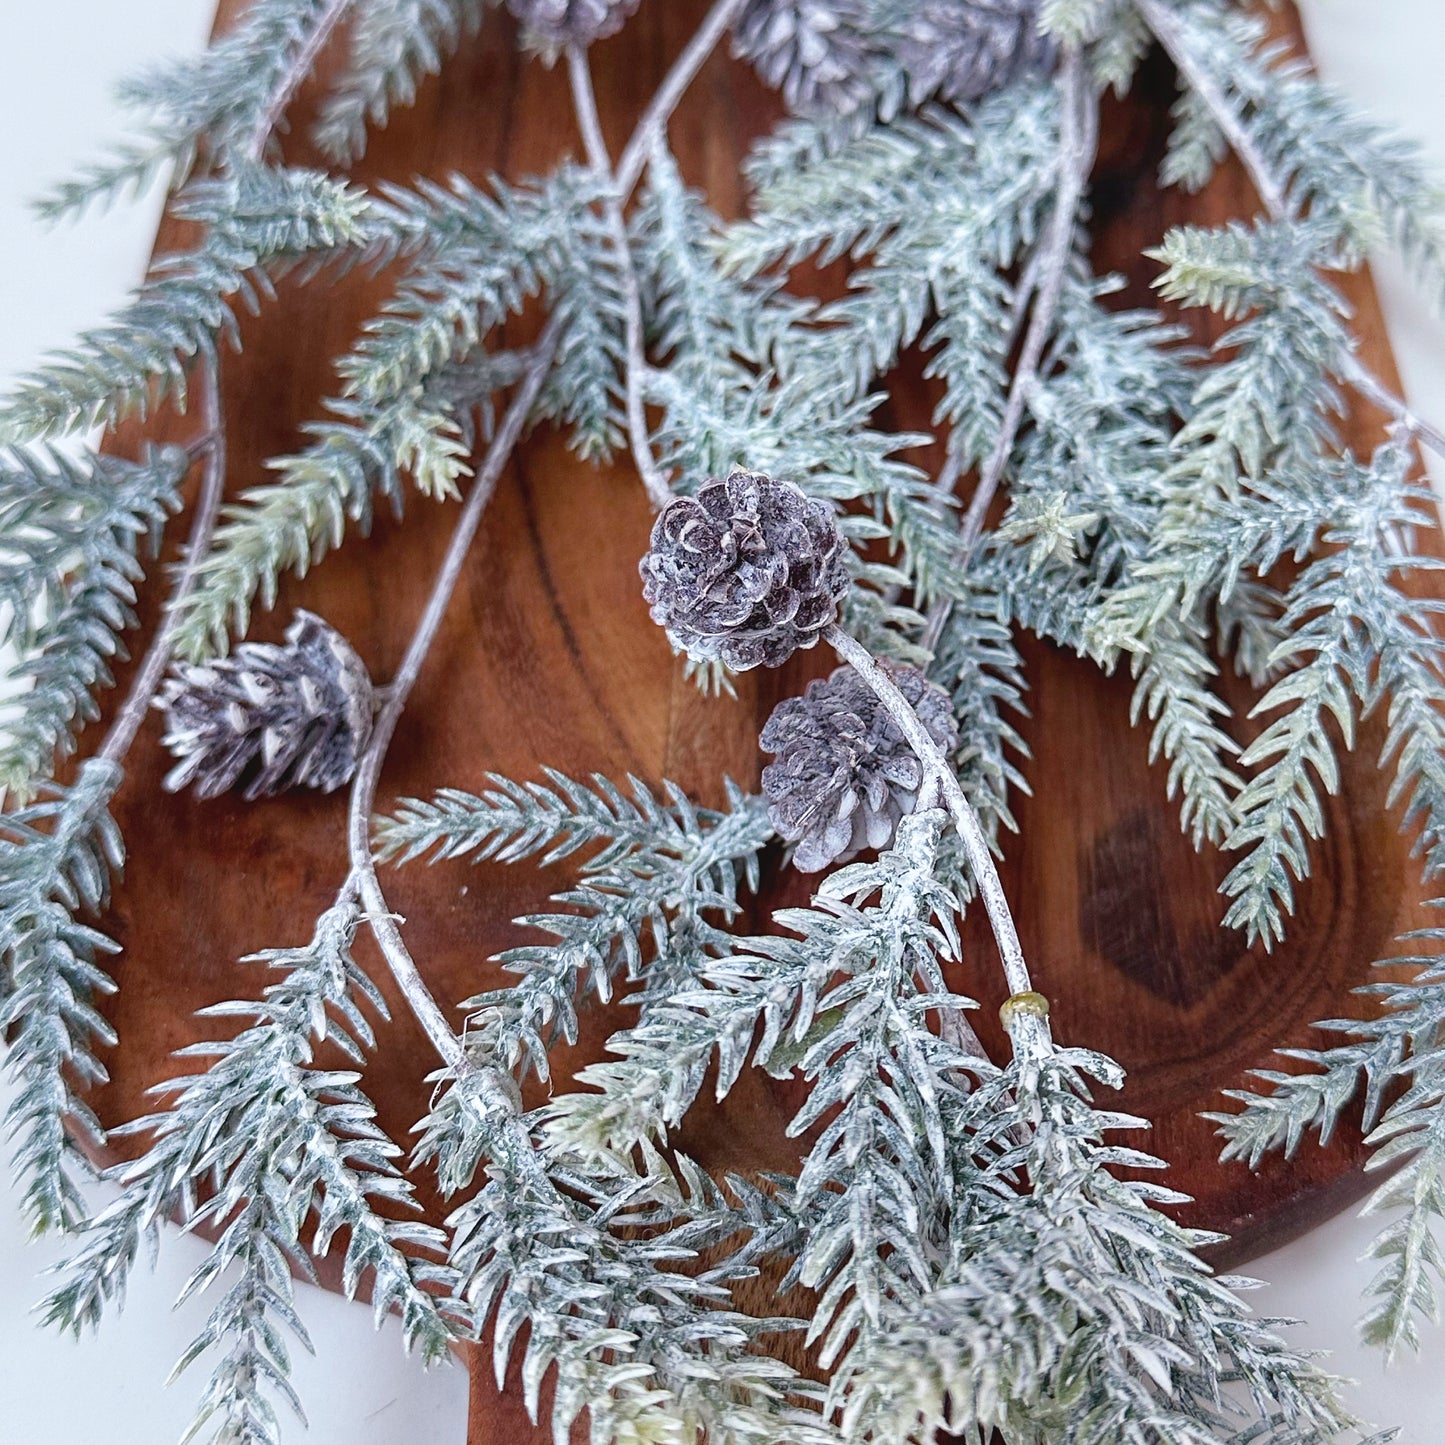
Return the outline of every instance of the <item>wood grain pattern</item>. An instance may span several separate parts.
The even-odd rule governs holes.
[[[1360,1138],[1351,1128],[1289,1166],[1219,1168],[1211,1130],[1197,1115],[1281,1043],[1311,1043],[1310,1020],[1335,1014],[1397,932],[1422,923],[1416,875],[1374,767],[1380,737],[1366,727],[1285,946],[1269,957],[1220,932],[1222,857],[1193,853],[1164,797],[1164,769],[1147,764],[1145,736],[1129,730],[1129,681],[1029,643],[1031,783],[1002,871],[1039,987],[1053,999],[1057,1036],[1113,1053],[1130,1071],[1121,1106],[1155,1120],[1150,1146],[1173,1164],[1173,1183],[1197,1197],[1187,1220],[1231,1233],[1231,1261],[1284,1241],[1359,1194]],[[487,769],[533,779],[542,765],[676,780],[704,802],[719,802],[722,776],[757,785],[757,731],[775,702],[833,664],[821,648],[779,672],[743,677],[737,701],[706,701],[686,682],[640,600],[636,566],[650,526],[642,491],[629,468],[581,465],[545,430],[525,443],[505,477],[386,764],[380,800],[478,784]],[[197,1007],[258,992],[265,980],[241,955],[304,939],[344,876],[343,799],[295,795],[253,804],[168,797],[158,789],[165,766],[154,718],[135,747],[116,809],[132,854],[107,923],[124,947],[108,1012],[121,1038],[96,1108],[112,1124],[136,1114],[145,1088],[178,1071],[171,1051],[200,1036]],[[562,75],[517,57],[506,21],[498,19],[375,140],[359,178],[538,173],[579,148]],[[265,458],[291,450],[335,383],[331,364],[384,294],[385,281],[356,277],[301,292],[283,285],[279,304],[243,322],[244,352],[224,363],[232,494],[263,479]],[[569,882],[566,870],[454,862],[382,875],[414,953],[444,1006],[502,980],[492,955],[522,938],[511,922]],[[368,544],[351,540],[256,622],[255,635],[277,636],[297,603],[320,611],[350,637],[381,681],[401,658],[455,511],[414,498],[404,527],[382,520]],[[1216,219],[1251,208],[1246,184],[1231,171],[1203,198],[1161,197],[1154,182],[1173,78],[1156,57],[1127,105],[1110,103],[1094,187],[1098,264],[1125,272],[1129,304],[1147,298],[1149,271],[1139,254],[1170,223]],[[679,110],[671,135],[684,172],[727,215],[739,209],[737,161],[778,110],[746,70],[716,55]],[[703,9],[702,0],[649,0],[623,34],[594,52],[603,124],[614,153]],[[680,1142],[715,1169],[789,1167],[798,1155],[782,1128],[798,1102],[796,1088],[749,1073],[723,1108],[701,1109]],[[402,1140],[425,1108],[432,1059],[421,1033],[383,981],[393,1013],[367,1080],[385,1127]],[[955,987],[981,998],[984,1042],[1002,1048],[994,1011],[1004,994],[982,918],[970,920]],[[473,1444],[540,1441],[482,1368],[475,1372]],[[597,1056],[627,1010],[587,1008],[578,1045],[559,1060],[558,1078]],[[1394,380],[1374,295],[1364,281],[1353,292],[1370,364]],[[806,899],[807,884],[772,861],[756,919]],[[188,439],[196,423],[166,415],[148,433]],[[302,100],[286,159],[308,161]],[[932,404],[922,389],[893,402],[898,417]],[[1365,438],[1378,419],[1361,414],[1350,431]],[[175,246],[182,232],[167,221],[159,246]],[[153,621],[160,595],[153,585],[143,600]]]

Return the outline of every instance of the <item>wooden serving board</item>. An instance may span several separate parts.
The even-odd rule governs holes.
[[[1197,1198],[1184,1217],[1233,1236],[1220,1258],[1235,1261],[1287,1240],[1355,1199],[1362,1190],[1359,1131],[1345,1127],[1325,1152],[1308,1147],[1294,1163],[1219,1167],[1213,1131],[1198,1115],[1280,1045],[1318,1042],[1309,1022],[1336,1014],[1399,932],[1423,923],[1416,869],[1385,805],[1376,728],[1365,727],[1285,945],[1270,956],[1220,929],[1222,856],[1193,853],[1129,715],[1130,681],[1027,641],[1031,797],[1016,799],[1020,834],[1007,840],[1003,876],[1038,985],[1053,1001],[1057,1037],[1112,1053],[1130,1072],[1120,1105],[1155,1121],[1150,1147],[1172,1163],[1172,1183]],[[720,802],[723,776],[758,785],[757,734],[773,705],[834,664],[822,647],[779,670],[742,676],[736,700],[705,701],[686,680],[640,599],[637,566],[651,518],[631,467],[583,465],[545,428],[524,444],[507,471],[387,760],[378,806],[448,785],[477,788],[487,771],[535,779],[543,766],[676,781],[703,802]],[[157,717],[134,746],[116,811],[131,853],[106,926],[123,945],[108,1013],[121,1038],[95,1106],[109,1125],[142,1111],[144,1089],[180,1071],[171,1053],[215,1028],[192,1015],[218,1000],[256,996],[268,979],[240,956],[305,940],[345,874],[344,798],[295,794],[256,803],[166,796]],[[358,179],[537,174],[580,150],[563,75],[518,56],[506,15],[490,14],[483,33],[373,141]],[[241,323],[245,349],[224,362],[231,495],[264,480],[264,460],[300,446],[300,428],[336,388],[332,364],[387,292],[387,280],[355,275],[302,290],[283,284],[279,302]],[[502,981],[494,954],[524,938],[512,922],[570,883],[567,868],[455,863],[383,871],[383,883],[427,980],[445,1007]],[[404,527],[380,519],[371,540],[351,539],[254,623],[253,636],[277,637],[298,604],[341,627],[383,683],[401,658],[455,518],[455,508],[414,497]],[[1154,183],[1174,92],[1171,71],[1155,56],[1127,104],[1109,104],[1093,189],[1097,264],[1126,274],[1125,304],[1145,303],[1153,268],[1139,253],[1173,223],[1214,221],[1254,209],[1246,183],[1228,170],[1203,197],[1162,196]],[[780,112],[749,71],[721,52],[706,65],[670,128],[684,175],[726,216],[740,210],[739,158]],[[646,0],[633,23],[593,52],[602,118],[613,155],[706,7],[703,0]],[[723,1107],[701,1107],[679,1142],[717,1171],[793,1166],[798,1148],[783,1136],[798,1090],[749,1071]],[[366,1083],[392,1136],[403,1141],[426,1107],[434,1059],[366,939],[359,946],[392,1006]],[[955,988],[983,999],[979,1033],[1001,1055],[996,1009],[1004,993],[981,915],[970,919]],[[474,1372],[473,1444],[536,1441],[514,1395],[499,1400],[486,1366]],[[597,1057],[627,1009],[588,1007],[578,1045],[559,1060],[558,1077]],[[1364,280],[1352,292],[1370,366],[1395,376],[1373,292]],[[765,927],[772,908],[806,902],[808,883],[773,861],[751,927]],[[309,163],[304,95],[284,149],[290,163]],[[198,422],[163,415],[143,435],[189,440]],[[141,602],[152,625],[162,593],[157,569]],[[167,219],[157,249],[185,244],[184,229]],[[1369,439],[1379,419],[1361,414],[1348,430]],[[899,416],[928,405],[923,393],[897,402]],[[143,429],[128,427],[116,444],[136,447]],[[222,0],[222,28],[242,6]]]

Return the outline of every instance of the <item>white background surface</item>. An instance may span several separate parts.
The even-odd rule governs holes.
[[[207,33],[213,0],[0,0],[0,390],[40,354],[106,314],[140,275],[153,234],[158,197],[86,221],[80,228],[47,231],[31,218],[25,202],[117,133],[109,88],[119,77],[155,57],[194,50]],[[202,1253],[196,1242],[169,1234],[155,1278],[139,1270],[124,1315],[79,1344],[41,1332],[28,1312],[45,1287],[40,1273],[53,1251],[27,1242],[0,1172],[0,1445],[163,1445],[181,1435],[203,1382],[202,1367],[167,1390],[164,1379],[205,1316],[195,1307],[173,1314],[170,1303]],[[291,1426],[286,1437],[332,1445],[462,1445],[466,1381],[460,1368],[425,1373],[401,1352],[394,1328],[374,1334],[367,1311],[301,1284],[299,1307],[319,1352],[313,1360],[298,1349],[296,1379],[311,1421],[309,1436]],[[1268,1313],[1309,1319],[1295,1339],[1333,1352],[1333,1367],[1358,1381],[1350,1396],[1359,1414],[1380,1424],[1400,1424],[1408,1445],[1445,1441],[1445,1327],[1427,1333],[1425,1359],[1400,1361],[1387,1374],[1375,1356],[1353,1344],[1351,1326],[1370,1267],[1357,1262],[1373,1231],[1371,1222],[1346,1215],[1250,1267],[1274,1286],[1253,1298]],[[1374,112],[1424,140],[1445,174],[1445,6],[1438,0],[1305,0],[1316,57],[1323,72]],[[1380,272],[1391,329],[1411,400],[1425,416],[1445,420],[1445,332],[1384,266]]]

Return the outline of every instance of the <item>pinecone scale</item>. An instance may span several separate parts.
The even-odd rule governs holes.
[[[749,0],[735,25],[732,50],[740,58],[752,62],[765,83],[782,92],[791,110],[843,114],[855,108],[867,94],[869,68],[874,58],[861,6],[854,0]]]
[[[802,697],[786,699],[775,708],[760,736],[761,748],[777,757],[761,774],[773,826],[784,839],[795,844],[794,864],[802,872],[816,872],[866,849],[888,846],[902,818],[914,812],[924,775],[924,767],[876,695],[854,668],[844,665],[825,679],[812,682]],[[951,754],[959,733],[948,695],[912,667],[883,663],[939,748]]]
[[[693,497],[678,497],[659,514],[640,569],[653,619],[665,628],[674,646],[699,662],[719,662],[736,671],[779,666],[798,649],[811,647],[838,615],[839,604],[850,584],[845,544],[830,506],[808,497],[796,486],[756,473],[735,472],[725,479],[709,479]]]
[[[506,0],[508,9],[520,23],[530,39],[550,48],[559,48],[571,44],[588,45],[615,33],[636,10],[639,0]]]
[[[915,105],[933,97],[953,102],[975,100],[1004,86],[1028,71],[1043,69],[1053,62],[1055,46],[1038,28],[1041,0],[920,0],[898,48],[898,58],[907,77],[910,99]]]
[[[371,734],[375,697],[365,665],[344,637],[318,616],[300,610],[281,644],[242,643],[230,656],[201,664],[176,663],[156,703],[168,714],[164,744],[178,760],[164,780],[170,792],[190,786],[203,799],[239,787],[248,800],[300,785],[330,792],[350,780]]]
[[[854,112],[872,96],[890,113],[900,97],[894,90],[905,86],[908,101],[916,107],[933,98],[960,103],[977,99],[1053,62],[1057,47],[1038,29],[1042,0],[910,0],[889,8],[885,20],[868,0],[748,0],[734,26],[733,52],[752,63],[766,82],[782,92],[790,108],[804,113],[843,116]]]

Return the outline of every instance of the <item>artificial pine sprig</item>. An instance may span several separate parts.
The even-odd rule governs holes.
[[[98,455],[78,462],[59,453],[16,450],[0,469],[0,521],[9,555],[0,571],[0,604],[10,609],[9,641],[32,685],[21,704],[9,708],[0,737],[0,793],[25,803],[57,762],[74,750],[74,733],[97,716],[95,694],[111,684],[110,660],[125,653],[120,634],[135,623],[132,605],[146,547],[154,554],[166,518],[179,507],[178,485],[191,464],[183,449],[167,446],[137,465]]]
[[[186,1283],[179,1304],[213,1286],[223,1291],[203,1329],[178,1362],[176,1374],[217,1348],[221,1351],[189,1434],[213,1424],[215,1440],[279,1439],[273,1393],[301,1414],[282,1331],[312,1348],[294,1308],[292,1270],[311,1274],[310,1259],[326,1257],[339,1231],[346,1231],[342,1284],[350,1297],[366,1275],[378,1324],[392,1311],[400,1315],[405,1343],[433,1361],[445,1356],[453,1327],[441,1313],[455,1280],[439,1259],[446,1237],[429,1225],[380,1213],[376,1202],[417,1210],[410,1185],[393,1162],[402,1152],[374,1123],[374,1110],[358,1086],[360,1073],[316,1066],[315,1048],[327,1043],[359,1067],[376,1042],[362,1004],[385,1017],[385,1003],[350,953],[362,914],[349,896],[323,915],[307,947],[266,951],[252,960],[286,972],[259,1003],[232,1001],[202,1011],[209,1017],[255,1020],[229,1041],[188,1046],[179,1057],[209,1061],[203,1071],[156,1086],[168,1106],[115,1132],[152,1138],[145,1154],[108,1172],[121,1194],[89,1221],[44,1308],[48,1321],[77,1334],[123,1298],[128,1273],[143,1243],[154,1253],[162,1224],[171,1217],[218,1232],[211,1254]]]
[[[1311,1130],[1326,1144],[1348,1109],[1363,1095],[1362,1124],[1372,1153],[1368,1167],[1388,1175],[1364,1206],[1369,1213],[1388,1216],[1368,1253],[1382,1264],[1369,1287],[1369,1302],[1360,1324],[1365,1339],[1383,1348],[1388,1359],[1402,1348],[1420,1349],[1419,1323],[1438,1318],[1437,1284],[1445,1275],[1445,1258],[1436,1234],[1445,1211],[1445,1157],[1440,1140],[1445,1114],[1445,1081],[1440,1072],[1440,1035],[1445,1013],[1445,978],[1437,951],[1411,952],[1380,960],[1378,967],[1409,968],[1409,979],[1368,984],[1358,990],[1377,1006],[1370,1020],[1338,1019],[1321,1021],[1316,1027],[1346,1038],[1323,1049],[1284,1049],[1281,1056],[1307,1068],[1254,1070],[1254,1075],[1268,1090],[1227,1090],[1228,1097],[1243,1103],[1241,1111],[1212,1114],[1224,1143],[1221,1157],[1256,1164],[1273,1149],[1292,1157]],[[1424,947],[1439,944],[1445,932],[1429,928],[1407,935],[1399,941]]]
[[[344,1269],[430,1353],[490,1326],[499,1380],[518,1345],[533,1417],[550,1379],[559,1442],[584,1411],[601,1441],[929,1442],[938,1428],[1024,1441],[1326,1442],[1351,1431],[1327,1377],[1254,1318],[1156,1207],[1179,1197],[1115,1175],[1157,1162],[1105,1139],[1133,1122],[1093,1107],[1084,1080],[1119,1081],[1110,1060],[1053,1044],[992,859],[1027,763],[1012,717],[1024,700],[1019,628],[1135,675],[1135,708],[1194,841],[1231,848],[1229,922],[1266,941],[1281,935],[1339,764],[1321,719],[1385,714],[1393,795],[1420,824],[1427,873],[1445,858],[1445,690],[1433,612],[1406,588],[1432,520],[1414,481],[1413,444],[1445,442],[1361,364],[1334,279],[1383,236],[1437,289],[1443,270],[1439,205],[1414,154],[1357,118],[1225,0],[715,0],[614,162],[601,135],[586,46],[625,27],[631,0],[507,0],[527,47],[566,65],[583,151],[542,178],[375,186],[280,165],[276,138],[299,87],[333,43],[346,59],[320,100],[317,140],[339,165],[480,25],[510,24],[487,0],[259,0],[216,46],[131,86],[146,135],[48,203],[60,215],[172,169],[172,209],[201,228],[193,250],[160,262],[132,305],[22,387],[0,418],[0,436],[26,442],[201,395],[204,430],[186,452],[78,472],[17,454],[28,495],[0,502],[1,583],[30,674],[6,779],[16,790],[48,775],[120,641],[140,537],[159,526],[189,460],[206,467],[189,546],[167,613],[113,726],[68,790],[3,816],[0,1007],[25,1084],[12,1113],[36,1223],[85,1229],[49,1316],[72,1329],[99,1318],[162,1217],[176,1211],[220,1230],[195,1289],[239,1271],[186,1359],[216,1359],[196,1428],[270,1443],[288,1385],[291,1273],[349,1228]],[[105,939],[88,924],[121,853],[105,808],[173,649],[201,661],[384,501],[400,512],[408,480],[435,500],[466,499],[406,656],[323,778],[349,782],[345,881],[309,948],[268,954],[288,975],[258,1003],[221,1006],[251,1024],[171,1087],[116,1202],[88,1221],[74,1183],[86,1081],[101,1077]],[[525,429],[552,421],[588,459],[628,450],[660,518],[643,572],[653,612],[708,684],[822,642],[839,654],[846,704],[778,731],[772,805],[806,865],[875,846],[757,938],[735,932],[774,832],[765,801],[729,786],[724,810],[701,810],[674,787],[501,779],[374,816],[384,758],[494,489]],[[1441,1009],[1429,965],[1370,1026],[1225,1124],[1241,1154],[1326,1131],[1363,1075],[1381,1163],[1419,1153],[1377,1202],[1395,1209],[1367,1331],[1393,1348],[1431,1307],[1444,1109],[1432,1059]],[[1152,37],[1173,58],[1183,87],[1161,182],[1197,189],[1232,150],[1253,179],[1263,216],[1167,234],[1152,253],[1168,305],[1213,308],[1233,329],[1206,355],[1155,311],[1122,312],[1087,262],[1088,191],[1103,91],[1125,90]],[[339,387],[269,484],[245,491],[213,537],[226,472],[219,360],[236,315],[296,268],[302,283],[360,262],[396,265],[392,295],[337,364]],[[517,981],[475,999],[459,1032],[388,907],[376,863],[425,855],[583,861],[557,912],[518,920],[551,935],[503,954]],[[457,1200],[444,1233],[372,1209],[411,1197],[356,1075],[314,1063],[323,1035],[360,1061],[377,995],[348,951],[363,920],[442,1065],[415,1159]],[[667,146],[670,114],[705,60],[727,37],[797,112],[754,150],[748,215],[727,226],[687,187]],[[722,1093],[750,1066],[801,1078],[807,1151],[794,1178],[716,1180],[663,1146],[714,1069]],[[206,746],[245,733],[270,781],[329,742],[318,678],[286,675],[292,754],[277,728],[276,670],[179,667],[165,689],[173,714],[218,721],[203,692],[223,675],[237,691]],[[958,915],[977,898],[991,921],[1009,989],[1010,1062],[985,1057],[959,991]],[[517,1084],[573,1033],[586,991],[639,1010],[576,1089],[527,1114]],[[901,363],[917,356],[939,393],[926,433],[896,432],[884,405]],[[805,1289],[805,1318],[751,1318],[733,1288],[762,1267]],[[1222,664],[1248,677],[1271,721],[1243,752],[1212,680]],[[1383,405],[1393,429],[1368,458],[1343,449],[1335,422],[1352,392]],[[773,1335],[800,1329],[831,1373],[818,1387],[770,1354]],[[848,266],[841,299],[801,295],[801,261]],[[547,316],[536,344],[506,350],[500,326],[529,308]],[[80,640],[67,673],[45,639],[64,625]],[[931,477],[907,453],[931,440],[947,460]]]
[[[94,1172],[81,1146],[97,1147],[105,1134],[83,1097],[85,1089],[109,1076],[95,1050],[116,1043],[115,1034],[98,1010],[99,999],[115,987],[99,961],[117,946],[88,922],[108,901],[113,873],[123,864],[124,848],[108,807],[122,776],[116,763],[99,758],[86,760],[69,788],[50,787],[46,798],[0,816],[0,1025],[7,1037],[6,1070],[16,1090],[4,1118],[28,1219],[35,1233],[76,1228],[87,1216],[78,1181]]]
[[[519,918],[518,923],[551,935],[557,941],[513,947],[499,958],[521,981],[466,1000],[468,1050],[523,1079],[529,1072],[549,1081],[548,1051],[552,1043],[577,1039],[577,995],[591,990],[605,1003],[621,985],[637,985],[631,997],[645,1008],[691,983],[710,957],[726,949],[730,938],[723,926],[740,912],[739,890],[757,888],[760,851],[774,836],[763,801],[727,784],[729,808],[722,812],[697,808],[675,785],[667,785],[668,802],[662,803],[636,778],[629,799],[604,777],[594,779],[595,791],[549,770],[554,789],[494,777],[495,789],[480,797],[447,790],[433,803],[404,800],[400,813],[376,824],[377,856],[410,859],[432,850],[438,859],[467,852],[512,863],[542,851],[547,864],[590,844],[604,845],[583,864],[578,886],[554,898],[565,910]]]
[[[177,212],[206,226],[205,239],[195,250],[160,257],[132,301],[107,324],[82,335],[74,345],[25,378],[7,400],[0,416],[0,438],[13,445],[114,424],[136,411],[143,416],[167,398],[184,409],[192,365],[212,355],[221,344],[237,345],[235,306],[254,308],[271,293],[272,278],[308,255],[337,252],[367,239],[362,220],[366,200],[352,187],[316,172],[279,170],[244,163],[224,179],[197,184],[177,205]]]
[[[394,0],[390,3],[357,6],[347,21],[347,66],[327,96],[314,129],[314,140],[330,160],[342,165],[356,162],[365,151],[369,127],[384,128],[392,108],[410,106],[424,77],[437,73],[462,41],[477,32],[489,0]]]

